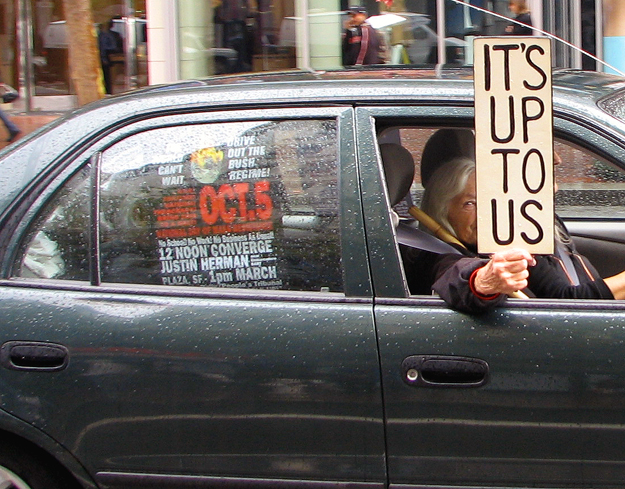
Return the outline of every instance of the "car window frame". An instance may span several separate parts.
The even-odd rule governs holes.
[[[371,270],[376,298],[410,298],[426,296],[410,296],[405,277],[395,230],[392,222],[389,197],[384,179],[379,150],[377,129],[378,121],[391,122],[410,121],[410,126],[439,127],[447,126],[458,127],[469,127],[468,122],[473,120],[474,110],[472,105],[453,103],[442,103],[435,106],[428,104],[405,107],[383,107],[363,106],[356,109],[358,157],[360,162],[364,209],[367,241],[371,263]],[[444,304],[442,299],[432,296],[430,299]]]
[[[339,168],[339,212],[341,224],[341,239],[344,292],[296,291],[262,291],[262,295],[313,298],[339,300],[344,297],[370,297],[373,293],[367,264],[364,232],[356,232],[364,228],[362,212],[359,202],[360,189],[358,184],[355,148],[352,142],[354,132],[353,107],[344,105],[321,105],[303,108],[290,107],[240,110],[224,110],[210,111],[200,107],[196,112],[170,113],[164,112],[123,125],[109,127],[100,131],[103,136],[81,151],[65,161],[54,163],[62,168],[54,178],[44,179],[36,185],[28,207],[22,214],[18,224],[12,229],[7,250],[2,260],[2,283],[32,284],[40,287],[53,282],[57,285],[70,281],[43,279],[31,279],[11,277],[20,246],[29,226],[53,195],[68,179],[91,161],[92,171],[98,171],[93,163],[98,158],[92,158],[117,142],[134,134],[148,130],[179,125],[209,124],[223,122],[333,119],[337,120],[337,155]],[[180,295],[180,289],[188,290],[192,288],[163,285],[125,284],[105,283],[108,290],[122,289],[128,291],[136,287],[144,293],[146,289],[162,290],[176,288],[175,295]],[[216,296],[256,294],[259,290],[254,288],[250,293],[220,287]],[[74,281],[76,287],[103,287],[91,274],[91,283]],[[212,295],[213,287],[204,287],[200,290]],[[73,289],[72,284],[65,284],[63,288]]]
[[[385,184],[376,133],[372,133],[359,140],[359,158],[362,166],[361,175],[363,190],[368,195],[382,195],[377,199],[362,199],[365,210],[367,240],[370,256],[376,303],[395,303],[397,299],[403,304],[405,299],[418,305],[448,307],[439,296],[424,296],[410,295],[407,287],[395,231],[390,214],[390,204]],[[368,121],[397,122],[398,127],[404,121],[414,127],[459,127],[474,128],[474,107],[461,104],[441,103],[436,106],[427,105],[408,107],[359,107],[356,115],[357,125]],[[594,124],[590,120],[581,122],[573,116],[571,112],[554,105],[554,137],[595,154],[602,159],[612,163],[625,170],[625,143],[616,138],[617,132],[611,132],[611,126],[599,121]],[[519,299],[515,298],[507,301],[503,308],[523,308],[534,307],[559,309],[567,307],[567,303],[578,302],[572,299]],[[608,308],[623,309],[625,301],[588,299],[581,302],[583,308]],[[596,218],[598,222],[607,220]]]

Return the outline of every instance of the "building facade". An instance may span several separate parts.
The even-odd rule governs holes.
[[[358,0],[91,0],[94,21],[99,32],[113,31],[119,40],[118,49],[106,55],[111,94],[149,85],[229,73],[294,69],[333,69],[343,66],[342,37],[347,16],[344,11]],[[382,22],[377,31],[385,46],[384,61],[390,64],[431,65],[443,60],[449,64],[463,65],[471,62],[472,38],[477,35],[497,35],[503,33],[511,15],[505,0],[361,0],[373,22]],[[19,89],[22,96],[13,108],[24,112],[68,110],[76,105],[69,73],[67,40],[63,0],[0,0],[0,78]],[[606,61],[615,68],[625,70],[625,3],[621,0],[528,0],[534,26],[563,39]],[[575,49],[558,44],[553,63],[559,67],[609,70]],[[495,12],[498,16],[486,15],[484,10]]]

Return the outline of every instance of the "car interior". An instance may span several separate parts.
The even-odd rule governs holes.
[[[618,167],[616,163],[607,161],[588,149],[579,147],[556,134],[554,138],[554,151],[559,155],[562,162],[554,168],[557,185],[556,208],[557,215],[564,221],[578,251],[589,259],[604,278],[625,270],[625,169]],[[439,253],[458,253],[457,249],[447,244],[453,240],[439,231],[440,225],[432,222],[418,209],[423,189],[421,183],[431,172],[437,161],[459,155],[474,156],[473,141],[470,129],[457,127],[412,126],[398,123],[378,126],[378,138],[381,160],[388,192],[389,202],[395,226],[397,243]]]

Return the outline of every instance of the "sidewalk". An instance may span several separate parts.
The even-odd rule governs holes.
[[[7,114],[11,119],[19,128],[21,132],[20,133],[15,140],[16,141],[39,128],[63,115],[62,113],[52,113],[48,112],[37,114],[29,113],[29,114],[10,111],[6,111]],[[6,141],[8,137],[8,132],[5,127],[1,124],[0,133],[0,149],[1,149],[8,145]]]

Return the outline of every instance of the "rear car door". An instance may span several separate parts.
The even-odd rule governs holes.
[[[356,487],[382,487],[386,479],[378,355],[372,315],[372,291],[367,264],[353,138],[353,109],[337,107],[204,113],[155,116],[115,129],[66,166],[55,180],[22,197],[32,202],[11,233],[0,292],[2,367],[0,371],[1,408],[0,427],[5,419],[21,419],[31,439],[67,450],[102,487],[179,487],[183,484],[209,488],[217,476],[221,482],[266,487],[267,480],[280,479],[281,485],[298,487],[303,481],[348,481]]]
[[[509,299],[505,306],[486,314],[473,316],[453,311],[435,296],[410,296],[406,289],[381,173],[376,137],[384,137],[370,128],[359,141],[363,194],[377,197],[364,200],[366,227],[376,294],[375,307],[384,391],[390,487],[485,487],[604,487],[620,485],[625,478],[625,323],[625,305],[620,301],[579,300]],[[437,126],[471,127],[472,108],[459,106],[434,109],[430,107],[358,109],[357,122],[369,128],[373,119],[377,128],[405,125],[409,121],[430,130]],[[622,155],[621,146],[576,123],[572,119],[556,118],[556,136],[570,144],[592,146],[600,154]]]

